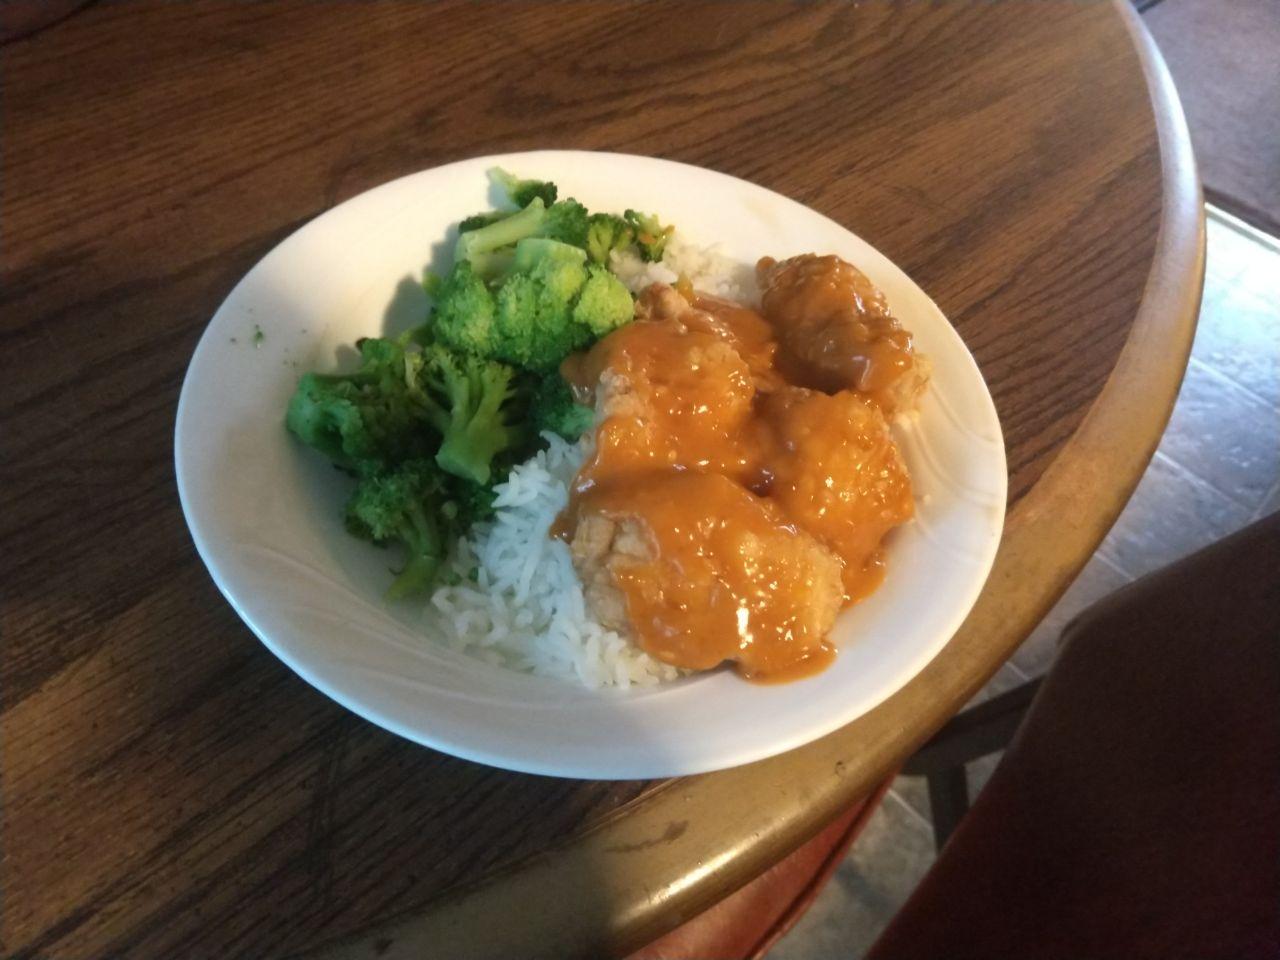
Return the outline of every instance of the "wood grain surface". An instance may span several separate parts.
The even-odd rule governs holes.
[[[1017,509],[1056,460],[1111,376],[1157,266],[1163,202],[1161,147],[1142,63],[1117,8],[1101,3],[858,5],[843,3],[156,3],[99,3],[40,33],[0,48],[3,113],[0,466],[7,507],[0,516],[0,818],[0,951],[7,957],[258,957],[293,953],[554,864],[578,839],[644,820],[648,808],[730,784],[721,774],[664,784],[576,782],[505,773],[450,758],[397,739],[329,702],[271,657],[221,598],[195,555],[178,506],[172,466],[172,422],[183,370],[205,323],[239,277],[286,234],[328,207],[393,177],[471,155],[548,146],[633,151],[709,166],[777,189],[839,220],[893,258],[941,305],[975,354],[997,402],[1009,451],[1011,524],[1036,521]],[[943,697],[890,701],[900,736],[868,747],[856,776],[813,766],[853,797],[942,721],[1008,655],[1008,635],[1034,625],[1025,613],[997,642],[967,646]],[[1022,591],[1021,611],[1046,608],[1106,529],[1088,529],[1047,570],[997,571],[985,601]],[[1164,355],[1141,358],[1177,379],[1190,335],[1184,322]],[[671,925],[688,906],[653,898],[639,931]],[[1090,477],[1117,511],[1137,474]],[[806,829],[780,802],[774,854]],[[1133,446],[1148,456],[1164,414],[1144,420]],[[609,903],[595,904],[578,921],[609,926]],[[1184,242],[1168,275],[1196,267]]]

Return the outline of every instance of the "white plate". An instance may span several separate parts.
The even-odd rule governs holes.
[[[642,778],[699,773],[753,761],[802,745],[857,718],[900,688],[935,656],[965,618],[989,571],[1002,529],[1006,495],[1005,453],[996,412],[976,364],[937,306],[889,260],[843,227],[783,196],[726,175],[659,159],[572,151],[545,151],[474,159],[407,176],[358,196],[315,219],[275,248],[239,283],[212,319],[190,363],[177,412],[175,455],[180,496],[197,548],[221,591],[268,648],[313,686],[370,721],[419,743],[478,762],[531,773],[588,778]],[[419,320],[425,305],[419,284],[425,266],[446,254],[452,224],[490,204],[485,170],[495,165],[555,182],[593,210],[652,210],[696,244],[721,243],[724,253],[747,262],[811,251],[840,254],[876,281],[935,368],[918,417],[899,427],[899,438],[918,496],[918,518],[892,535],[887,582],[868,600],[842,614],[832,634],[840,653],[831,669],[809,679],[776,686],[749,685],[725,669],[658,688],[596,691],[494,667],[438,645],[415,628],[415,609],[384,604],[389,554],[346,535],[339,517],[348,481],[285,434],[283,412],[301,371],[332,366],[353,340]]]

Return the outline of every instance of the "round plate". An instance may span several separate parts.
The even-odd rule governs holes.
[[[197,548],[223,594],[262,642],[305,680],[354,712],[401,736],[466,759],[524,772],[586,778],[649,778],[705,772],[757,760],[804,744],[850,722],[901,688],[944,646],[970,610],[991,567],[1002,528],[1006,496],[1005,450],[993,403],[972,356],[934,303],[892,262],[840,225],[781,195],[723,174],[654,158],[573,151],[543,151],[472,159],[405,177],[353,198],[304,226],[267,255],[235,288],[211,321],[190,363],[178,408],[174,451],[181,502]],[[485,171],[496,164],[527,177],[550,179],[593,210],[642,209],[676,225],[683,237],[749,263],[766,254],[780,258],[804,252],[837,253],[870,275],[933,364],[932,380],[918,414],[895,427],[917,494],[917,518],[891,535],[886,582],[870,599],[842,613],[832,634],[840,654],[827,672],[785,685],[754,685],[723,669],[653,689],[595,690],[494,667],[433,642],[418,625],[418,607],[383,602],[391,554],[347,536],[339,515],[349,481],[291,439],[282,425],[286,404],[302,371],[339,365],[357,337],[394,332],[421,320],[426,306],[420,283],[425,268],[447,260],[456,222],[492,203]]]

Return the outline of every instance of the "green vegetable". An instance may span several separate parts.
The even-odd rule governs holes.
[[[358,342],[362,361],[358,372],[348,375],[304,374],[289,404],[285,424],[302,442],[319,451],[345,471],[369,475],[403,459],[426,454],[431,442],[418,406],[412,399],[404,346],[392,340],[368,339]]]
[[[460,353],[500,361],[538,373],[553,372],[567,355],[633,318],[633,300],[623,284],[601,267],[587,264],[583,249],[543,237],[527,237],[515,243],[511,271],[494,292],[466,261],[459,263],[439,285],[431,326],[435,339]]]
[[[586,252],[580,248],[552,239],[537,237],[521,239],[515,246],[513,258],[513,270],[526,273],[543,260],[548,260],[585,265],[587,257]]]
[[[435,457],[436,463],[451,474],[482,484],[489,483],[494,456],[519,445],[528,437],[528,429],[521,425],[510,401],[514,396],[513,382],[514,371],[506,365],[474,356],[456,355],[440,344],[430,344],[414,357],[417,366],[415,398],[422,406],[428,419],[441,434],[441,442]]]
[[[586,346],[591,340],[590,330],[573,319],[574,302],[587,279],[587,269],[579,263],[556,257],[546,257],[536,262],[528,271],[511,275],[497,291],[496,334],[492,348],[492,356],[535,372],[553,372],[568,354]]]
[[[510,216],[508,212],[494,211],[472,215],[462,220],[459,224],[459,233],[465,233],[495,223]]]
[[[661,260],[668,241],[675,227],[661,225],[656,216],[644,214],[629,209],[624,212],[624,219],[635,229],[635,241],[641,256],[646,261],[655,262]]]
[[[591,408],[576,402],[568,384],[559,375],[551,375],[542,379],[533,394],[531,412],[534,427],[540,432],[547,431],[554,432],[570,442],[575,441],[594,425],[595,413]]]
[[[442,472],[431,460],[407,460],[392,470],[360,480],[346,504],[346,527],[354,535],[381,544],[402,543],[406,552],[406,562],[387,591],[388,598],[397,599],[423,592],[431,585],[447,553],[451,537],[460,531],[456,520],[458,509],[449,510],[448,489]]]
[[[351,533],[380,544],[403,543],[407,558],[388,594],[398,598],[427,590],[436,581],[450,545],[475,522],[494,515],[494,485],[531,452],[538,433],[549,431],[574,441],[594,425],[595,412],[578,403],[557,370],[565,357],[632,320],[632,295],[606,268],[613,251],[635,249],[647,260],[659,260],[672,231],[654,217],[627,210],[623,216],[590,213],[574,199],[559,200],[554,182],[520,179],[503,170],[489,172],[517,210],[475,214],[460,223],[453,268],[446,275],[423,278],[433,308],[425,324],[397,338],[359,340],[360,369],[349,375],[305,374],[289,404],[285,422],[292,433],[358,479],[344,514]],[[263,337],[255,326],[255,345]]]
[[[592,261],[599,264],[608,264],[611,251],[627,249],[633,243],[635,236],[635,229],[622,218],[611,214],[591,214],[588,219],[588,225],[585,248]]]
[[[482,356],[494,356],[496,304],[494,296],[487,284],[474,271],[470,263],[464,260],[460,262],[437,284],[434,293],[435,305],[430,322],[430,329],[435,338],[455,351]]]
[[[524,208],[537,197],[547,206],[554,204],[557,198],[558,190],[554,183],[530,179],[520,179],[500,168],[495,167],[488,172],[491,180],[503,189],[512,203],[517,207]]]
[[[496,496],[492,488],[493,483],[504,482],[510,469],[498,469],[495,464],[495,474],[490,485],[483,485],[461,478],[449,476],[450,500],[446,506],[453,515],[454,521],[464,529],[469,528],[473,523],[490,519],[495,515],[494,501]]]
[[[582,205],[571,199],[555,203],[548,207],[541,197],[534,197],[526,207],[516,213],[460,233],[455,249],[455,262],[469,262],[476,274],[488,279],[499,279],[509,264],[495,257],[525,238],[546,238],[582,248],[586,243],[588,228],[588,213]]]
[[[587,327],[595,338],[602,337],[631,320],[634,315],[634,306],[631,294],[621,282],[605,268],[594,264],[587,269],[588,275],[573,310],[573,319],[577,324]]]
[[[514,244],[525,237],[540,236],[547,218],[547,210],[542,198],[535,198],[519,212],[486,225],[460,234],[455,249],[455,260],[459,263],[466,261],[476,267],[476,259],[483,255]]]
[[[456,355],[440,343],[430,343],[420,351],[409,346],[413,333],[395,340],[371,338],[360,341],[361,369],[350,375],[305,374],[289,404],[286,423],[291,432],[360,480],[345,510],[348,528],[355,534],[380,543],[404,542],[409,560],[392,587],[390,596],[406,596],[429,586],[448,545],[474,522],[492,515],[493,492],[485,484],[504,467],[493,463],[498,454],[520,452],[532,429],[528,423],[511,421],[514,370],[500,363]]]
[[[578,247],[585,247],[588,230],[588,213],[585,207],[571,198],[556,203],[548,208],[539,235]]]

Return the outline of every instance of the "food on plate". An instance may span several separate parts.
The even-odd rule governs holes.
[[[345,517],[352,534],[382,545],[399,543],[406,557],[388,592],[392,599],[426,595],[430,630],[454,646],[492,662],[598,686],[648,684],[728,663],[748,679],[789,680],[820,670],[836,655],[827,638],[840,609],[869,595],[885,576],[885,537],[915,512],[912,485],[889,423],[915,406],[929,370],[882,294],[860,270],[835,256],[763,257],[753,271],[690,244],[651,214],[590,212],[551,183],[494,172],[513,209],[478,214],[462,221],[452,267],[426,284],[433,306],[423,325],[399,338],[360,341],[361,367],[351,374],[306,374],[285,419],[292,433],[356,479]]]
[[[830,395],[809,385],[815,380],[773,331],[787,328],[744,306],[716,298],[696,296],[690,301],[670,287],[653,283],[639,295],[637,320],[566,360],[562,370],[583,399],[592,399],[600,419],[592,451],[576,478],[562,525],[589,604],[600,623],[633,633],[641,647],[662,661],[697,670],[733,661],[744,674],[764,679],[809,672],[831,660],[826,635],[841,606],[869,595],[883,577],[882,541],[889,530],[913,516],[911,484],[875,394],[845,388]]]
[[[379,544],[402,544],[407,560],[388,591],[392,599],[428,593],[453,544],[477,521],[492,518],[493,486],[536,449],[545,430],[574,440],[592,424],[592,412],[578,405],[554,370],[564,357],[633,318],[632,294],[604,266],[589,263],[584,245],[590,216],[575,200],[556,201],[554,184],[514,178],[500,171],[495,177],[523,207],[477,215],[462,224],[454,267],[428,283],[435,304],[428,322],[399,338],[369,338],[359,341],[360,367],[351,373],[303,375],[286,411],[288,430],[358,481],[345,512],[350,533]],[[635,242],[618,237],[617,246]]]
[[[783,343],[799,366],[796,375],[827,391],[853,389],[874,399],[887,413],[912,408],[928,377],[927,365],[914,353],[911,336],[891,314],[884,294],[859,269],[837,257],[806,254],[779,262],[766,256],[757,267],[760,278],[762,311],[772,320]]]

